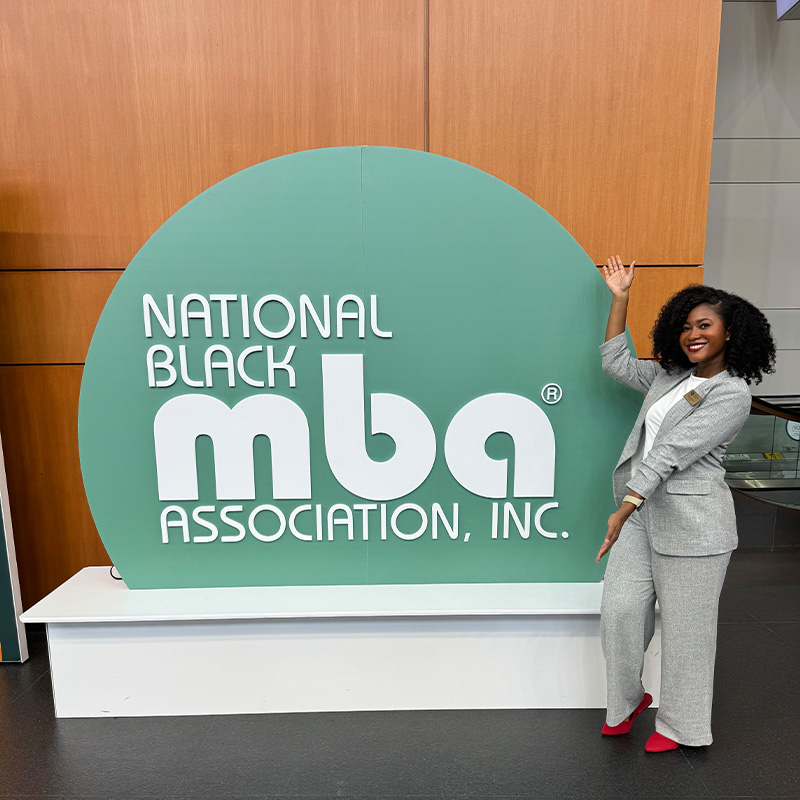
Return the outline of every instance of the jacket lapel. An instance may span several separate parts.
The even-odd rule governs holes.
[[[689,369],[671,374],[665,373],[653,386],[645,399],[634,427],[628,439],[618,462],[618,467],[631,458],[636,451],[645,429],[645,416],[654,403],[662,397],[690,374]],[[680,398],[676,404],[666,414],[659,429],[659,433],[670,429],[694,410],[701,405],[706,395],[714,384],[729,377],[726,369],[719,373],[703,383],[694,390],[702,398],[692,406],[686,398]]]
[[[665,372],[661,374],[651,387],[643,403],[636,421],[620,456],[617,466],[619,466],[632,457],[636,451],[640,440],[644,436],[645,422],[645,417],[651,406],[667,392],[686,377],[689,371],[682,371],[672,374]]]
[[[688,370],[686,370],[670,374],[665,372],[658,382],[658,387],[654,384],[645,399],[644,407],[648,409],[690,374]]]
[[[671,409],[666,414],[659,429],[659,434],[670,429],[700,406],[708,393],[715,384],[725,380],[728,376],[727,369],[705,381],[693,390],[700,398],[692,404],[685,396],[679,399]],[[685,372],[683,378],[687,377]],[[673,387],[677,384],[673,383]]]

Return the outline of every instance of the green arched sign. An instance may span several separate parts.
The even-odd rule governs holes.
[[[305,151],[253,166],[211,187],[171,217],[136,255],[109,299],[92,340],[83,377],[79,427],[82,469],[91,510],[108,553],[131,588],[318,584],[597,581],[602,575],[594,561],[612,505],[610,475],[635,410],[635,398],[601,374],[598,350],[608,306],[608,294],[589,257],[552,217],[517,190],[468,165],[419,151],[363,147]]]

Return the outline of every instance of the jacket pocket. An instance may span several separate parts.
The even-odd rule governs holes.
[[[689,495],[706,495],[710,493],[711,489],[711,481],[700,478],[694,479],[672,480],[666,482],[666,490],[668,494]]]

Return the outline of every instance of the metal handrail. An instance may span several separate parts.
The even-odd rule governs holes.
[[[751,403],[751,410],[761,411],[761,413],[776,416],[791,421],[800,422],[800,412],[786,409],[768,402],[760,398],[753,397]]]
[[[738,495],[767,506],[779,506],[784,509],[789,513],[796,516],[800,521],[800,509],[793,506],[777,502],[760,495],[758,491],[748,491],[738,487],[731,487],[731,491]]]

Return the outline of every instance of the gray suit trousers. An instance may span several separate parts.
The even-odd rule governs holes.
[[[611,549],[605,575],[601,613],[601,638],[607,671],[607,724],[617,725],[630,715],[641,702],[644,691],[641,679],[645,652],[654,633],[655,601],[659,603],[661,618],[661,658],[662,672],[660,705],[656,717],[656,731],[682,744],[696,746],[711,744],[711,711],[717,628],[718,602],[731,553],[702,556],[664,556],[652,549],[646,528],[648,515],[634,512],[623,527],[618,540]]]

